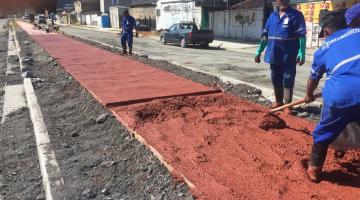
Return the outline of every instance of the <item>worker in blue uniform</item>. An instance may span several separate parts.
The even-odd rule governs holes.
[[[326,80],[322,91],[323,97],[323,105],[320,122],[318,123],[313,132],[313,145],[307,172],[310,180],[318,183],[321,179],[322,168],[327,154],[328,146],[335,141],[338,137],[350,123],[360,124],[360,118],[360,41],[360,28],[347,28],[345,17],[342,12],[327,12],[323,13],[320,17],[320,25],[322,29],[320,36],[326,37],[325,41],[315,54],[310,76],[308,80],[307,87],[306,102],[310,102],[314,101],[314,91],[317,87],[322,76],[326,73]],[[360,132],[355,133],[360,135]]]
[[[297,63],[302,66],[305,62],[306,36],[306,27],[304,17],[302,13],[292,8],[289,4],[289,0],[276,0],[277,6],[277,10],[274,11],[267,20],[266,24],[264,27],[260,47],[256,50],[255,61],[256,63],[260,63],[261,54],[266,47],[265,62],[270,63],[271,74],[271,78],[274,90],[275,98],[275,102],[270,108],[276,108],[281,106],[285,103],[286,104],[291,103],[292,99],[296,73],[296,67]]]
[[[130,15],[128,10],[124,10],[123,12],[122,23],[121,41],[121,45],[123,50],[122,54],[127,54],[127,45],[129,49],[129,54],[132,55],[133,36],[133,32],[134,28],[136,32],[136,37],[138,37],[138,33],[137,29],[136,20]]]

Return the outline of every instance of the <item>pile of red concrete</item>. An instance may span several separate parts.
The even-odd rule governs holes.
[[[139,140],[148,146],[161,160],[165,162],[176,177],[184,178],[192,188],[193,194],[201,199],[356,199],[360,199],[360,151],[349,152],[340,162],[335,161],[330,153],[325,167],[324,180],[319,184],[314,184],[307,179],[305,170],[312,143],[310,132],[315,125],[304,120],[283,114],[279,116],[287,123],[279,129],[262,130],[259,125],[267,111],[264,107],[224,93],[210,94],[218,91],[137,62],[59,35],[34,34],[30,26],[24,23],[19,23],[34,39],[62,64],[65,69],[69,72],[101,102],[105,105],[117,106],[109,108],[123,124],[133,132]]]

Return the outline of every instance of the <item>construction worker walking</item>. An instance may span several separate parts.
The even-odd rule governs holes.
[[[322,92],[323,96],[323,105],[320,122],[318,123],[313,132],[313,144],[307,173],[311,181],[317,182],[321,180],[322,169],[327,153],[328,147],[344,132],[349,132],[355,134],[351,142],[359,147],[360,143],[359,138],[360,131],[359,127],[360,119],[360,34],[360,28],[348,28],[343,13],[337,12],[331,12],[327,11],[320,18],[320,24],[322,28],[320,36],[326,38],[323,44],[314,55],[314,60],[312,66],[311,74],[308,80],[307,87],[306,102],[312,102],[314,98],[313,94],[319,83],[319,82],[325,72],[327,75],[324,87]],[[350,24],[354,19],[347,20]]]
[[[121,43],[122,49],[123,49],[122,54],[127,54],[127,45],[129,49],[129,54],[132,55],[133,36],[133,32],[134,28],[136,32],[136,37],[138,37],[138,33],[137,29],[136,20],[130,15],[128,10],[124,10],[123,12],[122,23],[121,39]]]
[[[302,13],[290,7],[289,0],[276,0],[278,8],[271,15],[267,20],[266,24],[263,30],[262,38],[258,49],[255,56],[255,62],[260,63],[261,54],[267,46],[265,57],[265,62],[270,63],[271,74],[271,78],[274,90],[275,98],[275,102],[270,108],[276,108],[288,103],[292,102],[293,91],[296,73],[296,64],[303,65],[305,61],[306,35],[306,27],[304,17]]]

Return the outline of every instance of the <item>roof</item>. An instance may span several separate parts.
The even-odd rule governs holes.
[[[158,0],[132,0],[131,6],[135,6],[146,5],[156,5],[157,1]]]
[[[264,4],[264,0],[247,0],[230,7],[233,9],[243,9],[254,8],[263,7]],[[266,0],[266,4],[272,4],[273,0]]]

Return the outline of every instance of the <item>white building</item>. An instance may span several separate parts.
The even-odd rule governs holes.
[[[213,29],[215,37],[220,38],[238,39],[249,40],[257,40],[261,37],[264,20],[264,0],[249,0],[238,4],[234,6],[230,9],[218,11],[210,11],[209,16],[209,25],[211,29]],[[271,13],[272,8],[271,3],[269,7]]]
[[[159,30],[166,29],[168,28],[175,23],[177,23],[185,21],[190,22],[195,22],[200,27],[202,13],[201,15],[202,8],[195,5],[195,0],[158,0],[156,8],[156,29]]]

